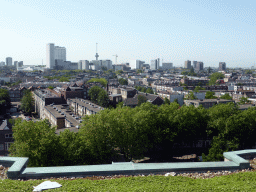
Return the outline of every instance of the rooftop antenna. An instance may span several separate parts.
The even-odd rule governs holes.
[[[115,64],[117,64],[117,59],[118,55],[116,54],[117,55],[112,55],[116,57]]]
[[[97,61],[99,56],[99,54],[98,56],[97,49],[97,44],[99,43],[96,43],[96,55],[95,56]]]

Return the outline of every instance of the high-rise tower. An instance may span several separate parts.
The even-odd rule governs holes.
[[[12,57],[7,57],[6,60],[6,66],[12,66]]]
[[[97,61],[99,56],[99,54],[98,56],[97,49],[97,44],[99,43],[96,43],[96,55],[95,56]]]
[[[52,43],[50,43],[46,45],[46,68],[48,68],[53,69],[55,65],[55,60],[59,60],[66,61],[66,48],[64,47],[54,46],[54,44]]]

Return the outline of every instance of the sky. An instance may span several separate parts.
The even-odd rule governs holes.
[[[41,65],[46,63],[46,44],[53,43],[57,46],[67,47],[67,60],[74,62],[81,60],[95,60],[96,44],[98,42],[98,49],[99,59],[111,59],[115,65],[115,55],[118,54],[117,63],[123,63],[128,62],[132,59],[138,59],[150,63],[151,59],[159,58],[164,62],[172,62],[175,67],[184,66],[185,60],[203,61],[205,66],[217,67],[219,62],[226,62],[227,67],[250,67],[256,63],[256,0],[145,0],[1,0],[0,7],[0,61],[5,61],[5,57],[12,57],[14,61],[23,61],[25,65]]]

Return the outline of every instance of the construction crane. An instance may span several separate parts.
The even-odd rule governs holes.
[[[112,55],[116,57],[115,65],[116,63],[117,65],[117,59],[118,55],[116,54],[117,55]]]

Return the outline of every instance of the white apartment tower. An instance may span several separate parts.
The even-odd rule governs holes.
[[[60,60],[66,61],[66,48],[64,47],[55,46],[54,49],[54,51],[55,59],[59,59]]]
[[[130,64],[131,69],[142,69],[143,65],[145,62],[146,61],[134,60],[130,60],[129,66]]]
[[[7,57],[6,60],[6,66],[12,66],[12,58],[11,57]]]
[[[53,69],[55,65],[55,60],[59,60],[66,61],[66,48],[64,47],[54,46],[54,44],[52,43],[50,43],[46,45],[46,68],[48,68]]]

